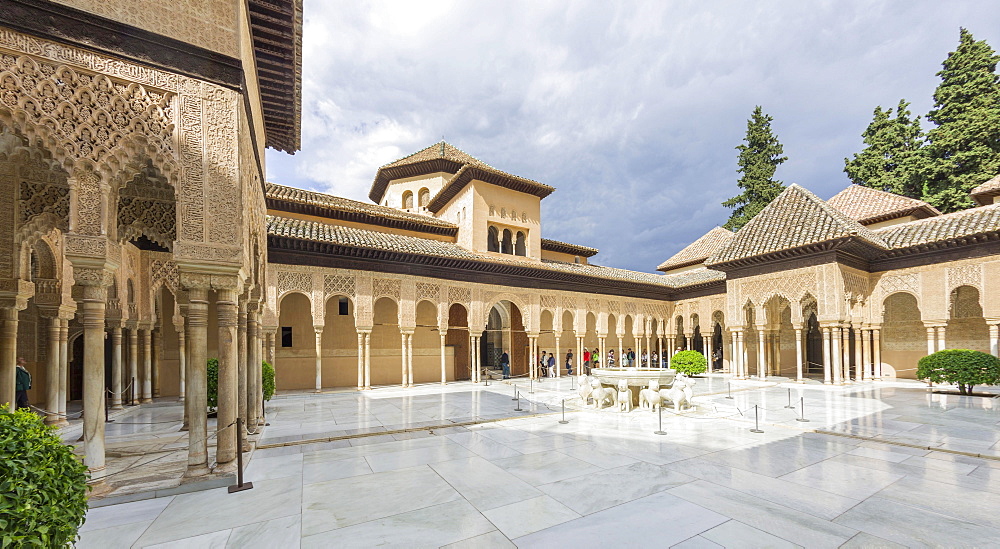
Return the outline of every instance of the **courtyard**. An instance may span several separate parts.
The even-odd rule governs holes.
[[[1000,400],[986,396],[962,397],[912,381],[878,382],[842,387],[810,383],[731,381],[728,376],[714,375],[697,379],[695,407],[678,415],[670,408],[662,414],[662,436],[657,414],[637,409],[629,413],[580,407],[573,378],[488,384],[454,383],[355,391],[280,394],[266,405],[269,424],[259,436],[245,473],[254,489],[232,494],[218,488],[127,502],[94,501],[77,547],[572,547],[653,545],[659,547],[854,547],[991,546],[1000,540],[995,510],[1000,507]],[[165,405],[145,409],[143,418],[161,422],[161,432],[133,436],[163,436],[180,428],[175,410]],[[568,424],[560,424],[564,399]]]

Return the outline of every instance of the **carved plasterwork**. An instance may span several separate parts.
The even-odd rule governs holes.
[[[904,274],[888,275],[881,278],[878,285],[883,296],[887,296],[897,292],[908,292],[919,296],[919,276],[915,273],[902,273]]]
[[[376,300],[382,297],[390,297],[399,303],[401,292],[401,287],[400,280],[396,279],[387,279],[377,278],[373,280],[372,296]]]
[[[760,277],[753,277],[739,282],[739,296],[745,304],[748,299],[756,305],[762,304],[775,295],[783,297],[789,301],[799,301],[805,293],[816,294],[816,274],[812,272],[800,272],[802,273],[783,274],[778,276]]]
[[[325,296],[338,295],[343,295],[351,297],[355,297],[355,277],[348,275],[326,275],[324,279],[324,288]]]
[[[289,292],[296,291],[302,293],[311,298],[312,286],[312,277],[311,273],[283,271],[279,271],[277,275],[277,281],[278,295],[281,296]]]
[[[431,301],[436,304],[438,301],[440,293],[439,285],[430,283],[417,282],[416,285],[416,301],[425,300]]]
[[[151,177],[137,177],[120,189],[118,199],[118,236],[120,241],[134,240],[143,236],[165,248],[172,249],[174,241],[177,237],[176,230],[176,214],[173,188],[160,178]]]
[[[450,287],[448,291],[448,298],[450,303],[460,303],[467,306],[472,300],[470,288],[460,287]]]
[[[558,300],[556,296],[552,295],[541,295],[541,307],[548,309],[553,309],[557,308],[558,304]]]
[[[169,289],[176,294],[179,287],[179,277],[177,265],[174,261],[168,260],[155,259],[150,262],[151,277],[154,287],[161,284]]]
[[[982,291],[982,267],[978,264],[968,264],[957,266],[949,266],[946,271],[947,279],[947,286],[949,290],[965,285],[974,287]]]

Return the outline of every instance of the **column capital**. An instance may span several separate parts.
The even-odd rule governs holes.
[[[325,329],[325,325],[314,325],[313,327],[314,331],[317,335],[321,335]]]
[[[928,321],[921,321],[925,328],[942,328],[947,327],[947,321],[933,320]]]

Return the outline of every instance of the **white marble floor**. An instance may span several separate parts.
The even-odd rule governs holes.
[[[521,402],[527,416],[514,412],[513,387],[503,384],[486,387],[467,384],[281,397],[272,402],[262,443],[277,446],[256,451],[245,473],[255,488],[235,494],[216,489],[91,509],[77,547],[444,547],[773,547],[984,547],[1000,545],[1000,461],[941,450],[1000,456],[1000,399],[935,394],[916,383],[866,384],[844,387],[747,382],[733,383],[733,398],[728,400],[726,378],[699,380],[698,409],[679,415],[663,413],[664,436],[652,434],[659,426],[655,413],[581,410],[566,379],[523,388],[530,402]],[[282,442],[350,435],[367,435],[313,444],[279,446]],[[447,423],[506,417],[510,419],[457,427]],[[558,423],[563,398],[567,399],[567,425]],[[387,434],[406,426],[431,426],[426,430]],[[756,419],[764,433],[750,433]]]

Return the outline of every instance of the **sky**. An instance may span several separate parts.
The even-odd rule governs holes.
[[[720,203],[739,193],[735,148],[745,136],[747,120],[756,104],[775,119],[772,126],[788,158],[774,176],[786,184],[797,183],[826,199],[848,186],[843,160],[862,149],[861,136],[876,106],[893,107],[904,97],[916,115],[930,111],[942,61],[957,47],[960,26],[1000,49],[1000,8],[995,1],[635,1],[352,1],[304,0],[302,150],[293,155],[267,150],[268,181],[365,201],[377,168],[443,139],[498,169],[554,186],[557,190],[542,201],[542,237],[599,248],[593,263],[648,272],[715,226],[724,224],[731,212]]]

